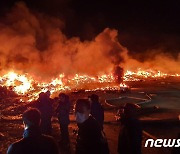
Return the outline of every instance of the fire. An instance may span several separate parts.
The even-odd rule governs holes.
[[[112,74],[110,75],[103,75],[98,77],[98,79],[100,83],[109,82],[113,82],[115,80],[113,75]]]
[[[80,89],[84,89],[86,91],[108,90],[120,90],[130,88],[124,82],[131,81],[138,81],[144,79],[156,79],[170,77],[180,77],[180,74],[170,74],[164,73],[160,71],[148,70],[143,70],[139,68],[138,70],[133,72],[133,71],[128,70],[124,73],[123,82],[118,87],[117,82],[116,84],[115,79],[112,74],[105,74],[97,76],[92,76],[76,74],[73,76],[66,76],[65,74],[61,74],[56,78],[55,78],[48,82],[39,82],[34,79],[28,74],[19,74],[13,71],[11,71],[4,75],[0,77],[0,85],[8,87],[20,96],[24,97],[25,96],[26,96],[28,101],[31,101],[37,99],[40,92],[46,92],[48,89],[55,97],[55,94],[64,91],[72,91]]]
[[[0,83],[4,85],[2,86],[12,87],[14,91],[18,94],[25,94],[31,87],[31,83],[32,81],[29,77],[29,79],[24,75],[18,75],[18,74],[14,72],[10,72],[4,75],[4,76],[0,78]]]
[[[124,83],[122,83],[121,82],[120,87],[125,88],[129,87]]]
[[[120,91],[122,92],[126,92],[130,90],[129,86],[124,83],[121,83],[120,86]]]
[[[143,70],[140,68],[136,71],[131,71],[127,70],[126,73],[125,72],[123,79],[124,77],[124,81],[138,81],[142,79],[156,79],[160,78],[173,77],[179,77],[180,75],[180,74],[170,74],[164,73],[160,71],[150,70],[152,69],[148,70]]]

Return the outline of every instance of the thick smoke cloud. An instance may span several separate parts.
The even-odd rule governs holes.
[[[124,58],[125,63],[123,64],[123,68],[126,70],[136,70],[139,68],[141,68],[143,70],[149,70],[160,71],[164,73],[175,74],[180,74],[180,54],[175,58],[170,54],[172,53],[165,53],[163,50],[159,49],[153,49],[155,50],[150,50],[145,53],[143,53],[146,57],[150,57],[148,58],[146,58],[146,60],[142,62],[135,59],[130,56],[125,55]]]
[[[61,73],[68,75],[81,74],[93,75],[94,76],[106,73],[109,73],[121,67],[125,70],[137,70],[137,68],[160,70],[167,73],[180,73],[180,55],[175,59],[168,55],[163,53],[163,50],[155,50],[147,52],[147,57],[145,62],[139,61],[133,58],[128,53],[127,49],[120,44],[118,40],[118,34],[117,30],[107,28],[93,39],[90,41],[82,41],[77,37],[67,38],[65,34],[63,34],[62,30],[65,24],[62,20],[45,14],[33,11],[27,8],[25,4],[21,2],[16,4],[6,16],[0,20],[0,73],[12,70],[19,71],[23,73],[28,73],[37,77],[45,79],[56,77]],[[114,73],[118,76],[122,76],[121,75]]]
[[[74,37],[69,39],[62,33],[61,29],[63,28],[64,24],[60,19],[54,18],[40,13],[34,12],[28,9],[24,3],[17,3],[10,13],[7,14],[5,18],[1,20],[0,27],[0,62],[1,60],[0,67],[1,71],[11,69],[17,70],[40,76],[45,78],[50,77],[56,76],[61,73],[70,74],[80,73],[81,74],[98,75],[102,73],[109,73],[115,65],[120,65],[123,61],[122,55],[127,53],[127,49],[120,45],[117,39],[118,31],[107,28],[101,33],[95,37],[92,41],[80,41],[79,37]]]

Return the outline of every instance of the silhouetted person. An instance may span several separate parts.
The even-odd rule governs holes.
[[[138,105],[130,103],[127,103],[124,107],[124,113],[122,114],[121,121],[121,127],[119,135],[118,146],[118,153],[121,154],[141,154],[141,150],[142,134],[142,130],[140,122],[137,117],[137,112],[140,107]]]
[[[48,91],[46,91],[45,95],[46,93],[47,97],[51,103],[52,105],[54,101],[50,96],[51,96],[51,93],[48,89]]]
[[[58,113],[58,118],[60,126],[61,136],[61,140],[60,142],[65,145],[67,145],[69,142],[69,137],[68,126],[70,122],[69,118],[70,106],[69,96],[65,95],[67,94],[61,93],[59,95],[59,102],[58,106],[56,110],[57,115]]]
[[[104,118],[104,110],[102,106],[99,101],[99,96],[95,94],[92,94],[92,95],[88,97],[91,104],[91,110],[90,114],[98,121],[102,130],[103,130]]]
[[[173,147],[172,152],[172,154],[180,154],[180,147]],[[180,134],[179,132],[177,139],[180,139]]]
[[[57,146],[52,137],[41,134],[40,127],[40,113],[37,109],[31,108],[24,112],[22,117],[24,125],[24,131],[23,138],[20,140],[10,145],[8,149],[7,154],[58,154],[58,150]]]
[[[52,127],[51,120],[53,113],[53,109],[52,104],[47,94],[42,92],[39,95],[39,97],[37,107],[38,109],[41,113],[41,130],[43,134],[51,135]]]
[[[84,99],[78,99],[75,106],[75,114],[78,127],[78,131],[76,149],[76,154],[105,154],[109,153],[108,148],[106,152],[102,144],[102,138],[101,129],[98,122],[95,118],[90,115],[90,103],[88,100]]]

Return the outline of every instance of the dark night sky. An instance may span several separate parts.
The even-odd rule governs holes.
[[[153,49],[162,48],[166,51],[176,53],[180,51],[180,0],[163,0],[165,1],[157,0],[145,0],[141,1],[135,0],[106,0],[108,1],[102,0],[24,0],[29,8],[41,12],[54,16],[56,16],[64,20],[66,24],[65,28],[63,30],[65,34],[69,37],[75,36],[79,36],[82,40],[87,39],[91,39],[101,32],[104,28],[108,27],[117,29],[119,32],[119,39],[121,43],[125,46],[133,53],[142,52],[148,49]],[[0,9],[1,16],[12,7],[17,0],[0,0]]]

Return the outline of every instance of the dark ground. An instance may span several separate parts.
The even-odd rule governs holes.
[[[158,138],[175,138],[180,130],[180,126],[178,118],[180,114],[180,80],[169,79],[161,81],[139,82],[134,82],[128,83],[132,88],[130,93],[121,93],[117,91],[97,91],[96,94],[98,94],[105,109],[105,119],[104,130],[106,134],[110,148],[111,154],[116,154],[117,148],[117,142],[120,125],[116,122],[114,117],[116,113],[117,109],[107,105],[105,102],[105,99],[109,99],[116,98],[120,96],[125,96],[136,97],[145,99],[147,98],[145,94],[150,94],[152,101],[141,105],[142,109],[141,113],[140,118],[142,122],[144,131],[142,147],[143,154],[169,154],[172,149],[166,148],[144,148],[144,144],[146,139],[151,137]],[[21,115],[26,108],[31,104],[19,102],[16,96],[12,96],[4,98],[6,97],[0,99],[0,154],[6,153],[8,146],[13,142],[21,138],[22,137],[23,127],[21,119]],[[69,117],[71,117],[71,124],[69,125],[69,129],[71,144],[71,152],[74,153],[75,139],[76,137],[73,133],[73,131],[76,127],[73,114]],[[73,103],[77,98],[87,97],[92,92],[88,92],[80,91],[82,92],[72,93],[71,92],[70,97]],[[56,139],[58,141],[60,137],[59,132],[59,127],[58,122],[56,117],[53,117],[53,135]],[[118,106],[122,104],[122,101],[112,101],[111,104]],[[126,98],[123,103],[130,101]],[[153,107],[156,106],[156,109]]]

